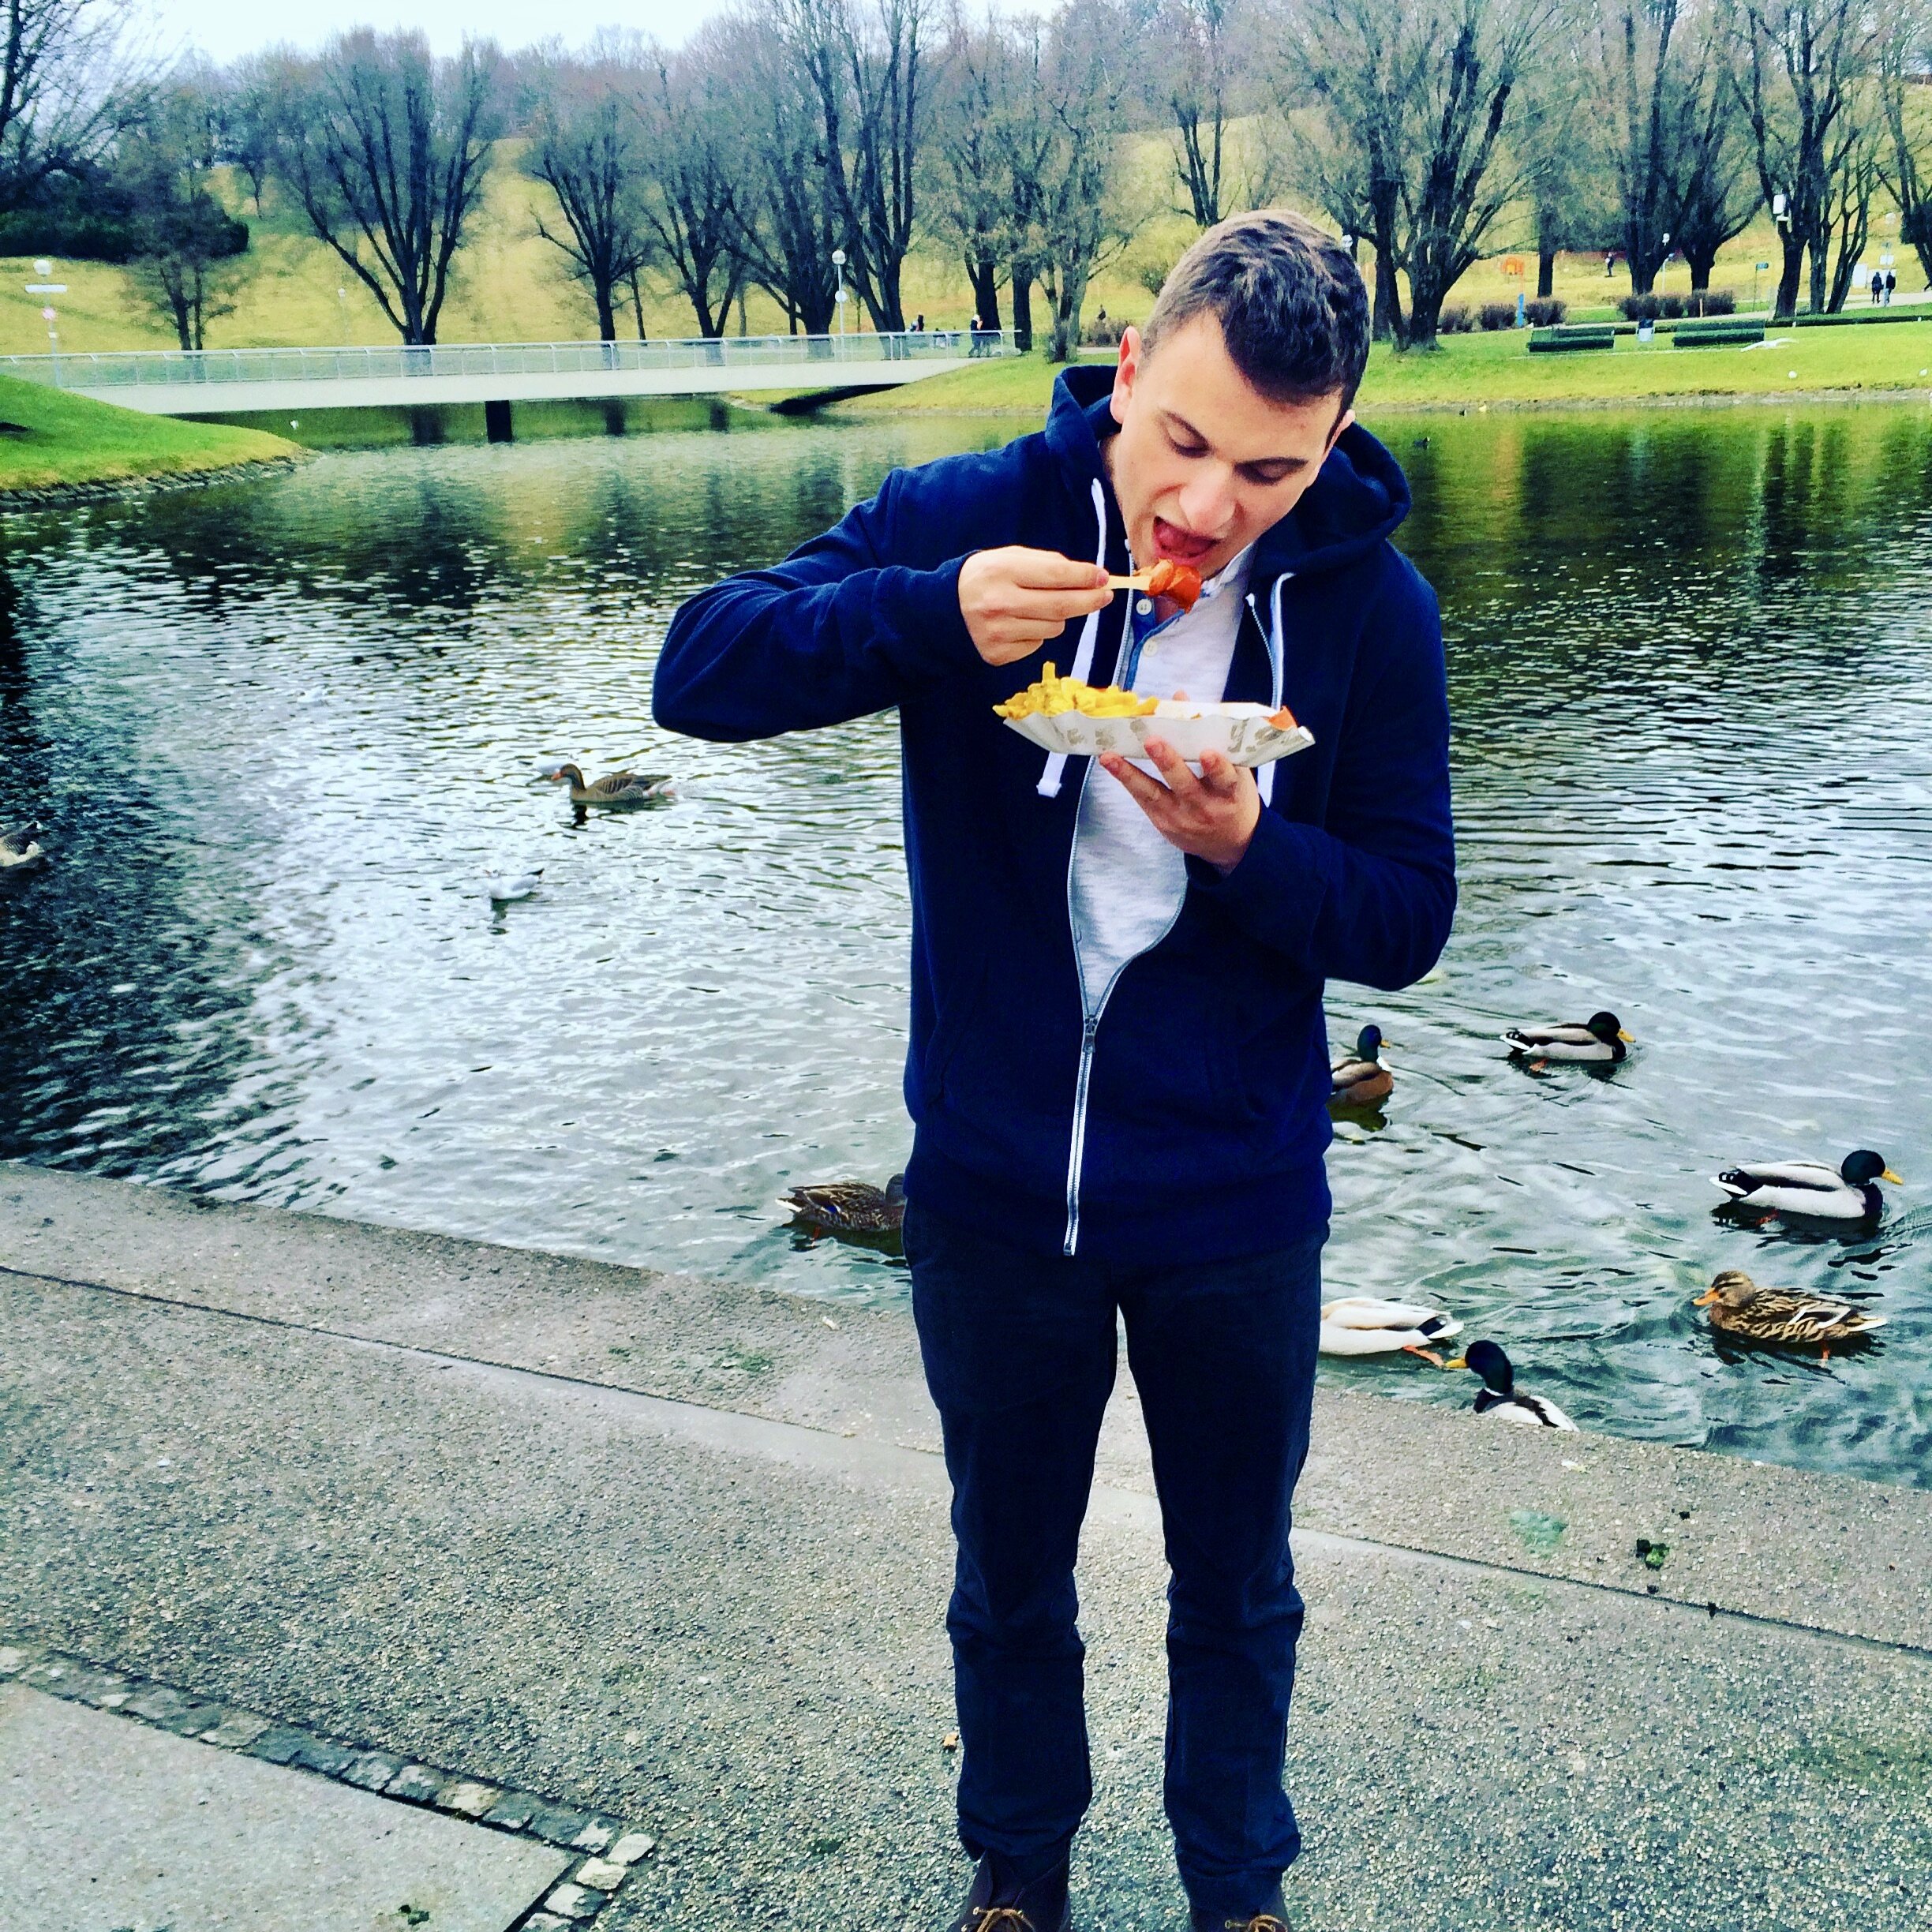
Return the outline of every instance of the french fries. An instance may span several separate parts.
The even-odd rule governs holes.
[[[1118,687],[1094,687],[1077,679],[1059,676],[1055,664],[1047,661],[1040,680],[994,709],[1002,718],[1015,719],[1035,715],[1052,717],[1074,711],[1090,717],[1114,718],[1154,715],[1158,701],[1151,697],[1142,698]]]

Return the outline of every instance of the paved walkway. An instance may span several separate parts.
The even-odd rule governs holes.
[[[0,1167],[0,1645],[57,1651],[355,1748],[646,1832],[655,1842],[596,1921],[600,1927],[923,1928],[938,1923],[964,1870],[949,1838],[953,1715],[939,1619],[949,1570],[945,1486],[904,1316],[271,1211],[12,1166]],[[1918,1928],[1932,1902],[1932,1496],[1591,1436],[1533,1436],[1416,1403],[1324,1396],[1297,1537],[1310,1614],[1290,1771],[1309,1843],[1290,1896],[1310,1929]],[[1163,1566],[1131,1389],[1122,1387],[1084,1547],[1083,1586],[1099,1792],[1077,1866],[1084,1932],[1182,1923],[1159,1809]],[[1638,1536],[1671,1545],[1661,1572],[1635,1558]]]

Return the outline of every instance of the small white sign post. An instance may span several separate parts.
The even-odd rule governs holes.
[[[51,260],[43,258],[36,260],[33,266],[39,279],[25,283],[25,291],[32,294],[51,295],[67,293],[67,285],[49,280],[54,267]],[[50,352],[55,384],[58,387],[57,312],[51,305],[42,308],[42,317],[48,324]]]

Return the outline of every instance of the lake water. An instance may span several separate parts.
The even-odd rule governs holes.
[[[907,912],[891,721],[738,748],[668,740],[649,722],[653,659],[678,601],[717,575],[777,558],[902,463],[998,440],[1010,425],[964,420],[863,428],[784,424],[583,442],[331,455],[287,478],[0,522],[0,820],[50,819],[53,863],[0,882],[0,1154],[298,1208],[850,1297],[904,1293],[889,1260],[788,1235],[773,1200],[793,1181],[887,1174],[900,1164]],[[1450,643],[1463,902],[1441,969],[1398,998],[1331,989],[1337,1047],[1372,1017],[1389,1033],[1398,1084],[1381,1125],[1346,1125],[1335,1153],[1334,1288],[1432,1299],[1491,1336],[1586,1427],[1922,1484],[1932,1465],[1932,1132],[1922,1044],[1932,990],[1932,414],[1868,407],[1395,418],[1383,425],[1418,496],[1403,542],[1440,590]],[[1848,1243],[1739,1230],[1713,1219],[1710,1174],[1740,1157],[1842,1153],[1873,1145],[1907,1178],[1878,1235]],[[1719,1355],[1688,1299],[1727,1264],[1781,1285],[1868,1294],[1890,1319],[1881,1348],[1832,1363]],[[1533,1076],[1506,1061],[1501,1028],[1608,1005],[1640,1043],[1615,1074]],[[665,809],[582,819],[534,773],[563,757],[675,773],[682,796]],[[1468,1403],[1474,1384],[1395,1360],[1323,1370],[1408,1398]],[[537,896],[495,912],[478,881],[492,865],[545,868]]]

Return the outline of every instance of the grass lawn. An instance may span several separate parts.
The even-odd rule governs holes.
[[[296,454],[294,444],[256,430],[148,416],[0,375],[0,493],[65,484],[126,480],[189,473]]]
[[[1530,355],[1522,333],[1513,331],[1446,338],[1436,352],[1402,356],[1380,346],[1374,350],[1358,407],[1372,421],[1378,409],[1605,401],[1631,402],[1705,396],[1799,395],[1832,391],[1932,389],[1932,321],[1872,326],[1809,328],[1774,333],[1762,346],[1674,349],[1663,336],[1648,346],[1623,336],[1612,350]],[[838,416],[930,412],[998,413],[1036,418],[1043,412],[1057,369],[1038,356],[999,359],[840,404]]]

